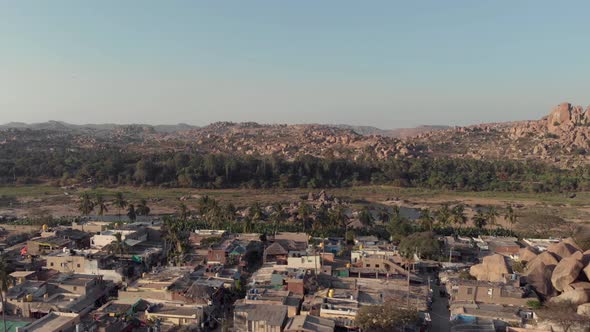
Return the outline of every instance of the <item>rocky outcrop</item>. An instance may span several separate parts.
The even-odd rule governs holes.
[[[578,305],[590,302],[590,290],[582,289],[564,292],[558,296],[551,299],[552,302],[562,303],[563,302],[568,302],[573,304]]]
[[[470,274],[478,280],[480,281],[501,282],[505,281],[504,275],[512,273],[511,272],[508,265],[503,255],[495,254],[483,258],[483,263],[475,265],[470,268]]]
[[[553,268],[548,266],[543,263],[540,259],[532,268],[527,271],[526,276],[526,282],[535,288],[536,292],[545,296],[551,296],[555,295],[555,290],[551,282],[551,279]]]
[[[580,255],[573,256],[562,259],[557,265],[553,271],[551,281],[555,289],[559,291],[564,291],[565,288],[576,280],[582,271],[583,265],[581,261],[581,252]]]
[[[432,132],[417,137],[413,141],[417,143],[426,145],[431,154],[457,158],[536,160],[557,165],[561,167],[569,167],[588,164],[590,160],[590,107],[585,110],[580,106],[574,106],[566,102],[558,105],[546,116],[539,120],[524,121],[509,123],[497,123],[476,125]]]
[[[590,317],[590,303],[584,303],[586,304],[582,304],[577,307],[577,313],[580,315],[586,316]]]
[[[555,256],[551,253],[546,251],[536,257],[527,264],[527,270],[534,269],[536,264],[542,263],[548,267],[549,267],[552,271],[559,262]]]
[[[570,238],[565,240],[551,245],[547,248],[547,252],[554,254],[558,260],[561,260],[568,257],[577,252],[580,252],[580,250]]]
[[[590,264],[587,264],[583,269],[583,273],[585,274],[587,279],[590,280]]]
[[[590,289],[590,282],[580,281],[569,284],[569,285],[564,288],[564,290],[565,292],[574,290],[583,289]]]
[[[524,262],[529,262],[533,260],[533,259],[537,257],[538,253],[533,247],[528,246],[519,250],[519,259]]]

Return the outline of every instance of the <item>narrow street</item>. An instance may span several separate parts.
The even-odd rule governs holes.
[[[449,318],[450,314],[447,308],[448,302],[448,297],[441,297],[439,293],[440,286],[433,285],[433,300],[431,313],[432,324],[429,331],[436,332],[446,332],[450,331],[450,323]]]

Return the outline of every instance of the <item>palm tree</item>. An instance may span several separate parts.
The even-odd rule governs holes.
[[[260,221],[261,220],[263,215],[261,207],[259,203],[258,202],[254,202],[256,203],[252,204],[249,210],[249,216],[252,220],[254,222]]]
[[[182,221],[186,222],[190,214],[190,210],[188,208],[184,203],[180,203],[178,207],[178,213],[179,217]]]
[[[458,204],[452,208],[450,219],[450,222],[456,225],[462,225],[466,223],[467,222],[467,218],[465,214],[465,206],[462,204]]]
[[[304,231],[308,229],[309,218],[312,212],[311,208],[308,204],[304,203],[303,203],[299,206],[298,211],[298,217],[302,223]]]
[[[420,211],[420,215],[418,219],[423,227],[431,231],[433,230],[434,218],[428,208],[425,208]]]
[[[88,193],[84,193],[80,195],[80,201],[78,209],[82,214],[83,215],[87,215],[91,213],[94,208],[94,203],[91,199],[89,194]]]
[[[121,214],[121,210],[125,208],[128,204],[129,203],[125,200],[122,192],[118,192],[115,194],[115,198],[113,203],[118,209],[118,213],[119,219],[120,221]]]
[[[99,216],[103,216],[104,212],[108,212],[108,209],[106,203],[102,194],[96,192],[94,204],[98,209],[98,214]]]
[[[4,332],[7,332],[6,322],[5,315],[6,307],[5,296],[8,289],[12,282],[12,276],[10,276],[10,268],[6,261],[5,257],[3,254],[0,258],[0,301],[2,304],[2,314],[3,328]]]
[[[171,219],[164,220],[162,236],[163,236],[167,256],[169,262],[174,258],[176,265],[180,264],[183,260],[188,247],[189,247],[188,239],[189,239],[188,233],[186,230],[186,223],[178,222],[179,220]]]
[[[328,225],[329,221],[329,215],[328,211],[326,207],[322,205],[317,211],[315,215],[315,218],[313,223],[312,226],[314,230],[324,230],[327,225]]]
[[[252,219],[248,216],[244,218],[243,225],[243,233],[250,233],[252,230]]]
[[[506,212],[504,218],[510,223],[511,229],[511,231],[513,227],[517,220],[517,216],[515,211],[512,206],[513,205],[508,204],[506,210]]]
[[[114,254],[121,255],[127,252],[127,245],[123,239],[122,241],[122,234],[120,233],[116,233],[114,234],[115,238],[115,241],[108,245],[108,247],[107,251]]]
[[[473,220],[474,224],[477,228],[482,229],[487,225],[487,216],[480,210],[478,210],[476,214],[473,218]]]
[[[492,206],[491,206],[486,213],[486,217],[487,221],[490,225],[496,225],[496,220],[499,215],[498,211]]]
[[[278,202],[273,204],[273,211],[270,215],[270,220],[272,221],[273,225],[273,234],[277,235],[276,234],[279,223],[280,225],[285,219],[285,215],[283,211],[283,207],[281,203],[279,202]]]
[[[147,203],[146,199],[141,199],[139,203],[138,205],[137,203],[136,211],[137,215],[144,216],[148,216],[151,210],[147,204]]]
[[[368,207],[366,206],[360,211],[359,216],[359,220],[363,226],[368,227],[372,226],[374,220],[372,215]]]
[[[338,206],[329,211],[329,216],[330,224],[333,226],[337,226],[342,228],[346,228],[348,225],[348,218],[344,211],[344,209],[342,206]]]
[[[129,204],[127,211],[127,215],[130,220],[131,221],[135,221],[137,217],[137,214],[135,208],[133,204]]]
[[[441,225],[445,226],[448,225],[451,220],[452,211],[450,209],[448,204],[444,204],[435,212],[437,222]]]
[[[401,210],[399,206],[398,205],[394,205],[392,208],[391,216],[396,219],[399,219],[401,216]]]
[[[202,216],[210,227],[214,229],[215,229],[219,228],[221,224],[224,219],[224,213],[222,209],[219,205],[216,204],[216,205],[211,208]]]

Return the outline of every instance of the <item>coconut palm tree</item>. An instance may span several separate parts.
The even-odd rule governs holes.
[[[115,241],[108,245],[108,247],[107,251],[113,254],[121,255],[126,253],[128,251],[128,247],[124,240],[122,238],[122,234],[120,233],[116,233],[114,234],[115,238]]]
[[[486,217],[487,221],[490,225],[496,225],[496,221],[499,214],[495,207],[491,206],[486,213]]]
[[[486,226],[488,222],[487,215],[480,210],[479,210],[473,218],[473,220],[474,224],[477,228],[482,229]]]
[[[434,218],[428,208],[425,208],[420,210],[420,215],[418,219],[422,226],[423,227],[431,231],[433,230]]]
[[[256,202],[250,206],[249,212],[248,214],[250,218],[251,218],[253,222],[257,222],[261,220],[262,220],[263,216],[262,209],[259,203],[257,202]]]
[[[215,205],[208,210],[204,215],[202,215],[203,218],[211,228],[215,229],[219,228],[225,218],[224,217],[224,212],[220,205],[215,204]]]
[[[243,233],[250,233],[252,230],[253,223],[252,219],[248,216],[247,215],[244,219],[243,224],[243,230],[242,228]]]
[[[147,203],[146,199],[141,199],[139,203],[137,204],[136,211],[137,215],[144,216],[148,216],[151,210],[147,204]]]
[[[270,220],[272,221],[273,227],[273,234],[276,234],[277,230],[279,224],[283,223],[285,220],[285,215],[284,213],[282,204],[279,202],[273,204],[273,211],[270,215]]]
[[[366,206],[360,211],[359,216],[359,220],[363,226],[367,227],[371,227],[373,225],[374,219],[368,207]]]
[[[436,212],[435,214],[437,222],[441,225],[445,226],[449,224],[451,220],[452,211],[450,209],[448,204],[443,204]]]
[[[312,208],[307,204],[303,203],[299,206],[298,211],[298,218],[301,222],[303,226],[304,231],[308,229],[310,216],[312,212]]]
[[[188,247],[188,234],[184,228],[185,228],[186,223],[179,223],[177,220],[169,219],[164,221],[163,230],[163,237],[165,245],[167,252],[168,261],[174,261],[175,264],[180,264],[183,260]]]
[[[2,314],[3,328],[4,332],[7,332],[6,321],[5,317],[6,305],[5,299],[7,291],[12,282],[12,275],[10,277],[11,269],[7,263],[4,254],[0,258],[0,301],[2,304]]]
[[[467,218],[465,214],[465,207],[463,204],[459,204],[455,206],[454,206],[451,211],[450,222],[455,225],[459,225],[459,226],[464,224],[467,222]]]
[[[398,221],[401,216],[401,210],[399,206],[398,205],[394,205],[392,208],[391,216],[396,219],[397,219]]]
[[[183,203],[180,203],[178,206],[178,217],[185,223],[190,215],[190,211],[187,206]]]
[[[512,229],[517,220],[517,216],[515,211],[512,206],[513,205],[508,204],[506,210],[504,218],[508,221]]]
[[[118,209],[118,213],[119,219],[120,221],[121,214],[121,210],[125,209],[125,208],[128,204],[129,203],[125,200],[122,192],[118,192],[115,194],[115,198],[113,203]]]
[[[102,194],[96,192],[94,204],[98,209],[98,215],[102,217],[105,212],[108,212],[108,209],[106,203]]]
[[[338,206],[329,211],[329,216],[330,224],[334,226],[337,226],[342,228],[346,228],[348,225],[348,218],[346,215],[342,206]]]
[[[131,222],[135,221],[137,218],[137,214],[135,209],[134,204],[129,204],[127,211],[127,215]]]
[[[91,213],[94,208],[94,203],[87,192],[86,192],[80,195],[80,202],[78,208],[78,209],[82,214],[83,215],[87,215]]]

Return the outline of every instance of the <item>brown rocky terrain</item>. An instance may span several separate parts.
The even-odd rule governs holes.
[[[320,157],[350,158],[355,159],[365,155],[380,159],[392,157],[418,157],[423,153],[412,143],[406,143],[398,139],[380,136],[365,136],[348,129],[343,129],[322,125],[263,125],[255,123],[215,123],[206,127],[177,133],[166,137],[164,139],[180,140],[196,147],[200,150],[211,152],[234,153],[249,155],[280,155],[290,159],[303,155],[309,155]]]
[[[439,157],[488,159],[536,160],[563,167],[572,167],[588,163],[590,159],[590,109],[561,102],[546,116],[539,120],[483,124],[461,127],[424,126],[413,129],[387,131],[371,127],[337,126],[313,124],[299,125],[267,125],[250,122],[242,123],[220,122],[203,127],[180,125],[167,127],[143,125],[89,125],[79,126],[56,122],[30,125],[20,124],[0,126],[0,144],[12,144],[30,149],[78,148],[87,149],[116,148],[144,153],[170,151],[206,152],[248,155],[276,155],[291,159],[304,155],[353,159],[366,158],[380,159],[393,158],[418,158],[426,156]]]
[[[539,120],[504,123],[483,124],[425,133],[410,139],[408,141],[427,146],[431,155],[436,156],[447,156],[460,158],[491,159],[537,160],[565,167],[570,167],[588,163],[590,159],[590,106],[584,111],[583,106],[573,106],[569,103],[562,103],[557,106],[546,116]]]
[[[409,142],[405,142],[399,139],[377,135],[368,136],[359,134],[352,130],[324,125],[265,125],[254,123],[241,123],[219,122],[205,127],[167,132],[156,131],[153,127],[141,125],[118,126],[108,129],[67,130],[63,129],[24,129],[20,128],[0,129],[0,144],[10,143],[16,146],[25,146],[29,149],[47,150],[66,147],[72,149],[82,148],[91,149],[114,148],[144,153],[168,151],[183,151],[248,155],[276,155],[291,159],[304,155],[309,155],[322,158],[327,157],[357,159],[362,157],[378,159],[392,158],[415,158],[423,155],[422,149]]]

